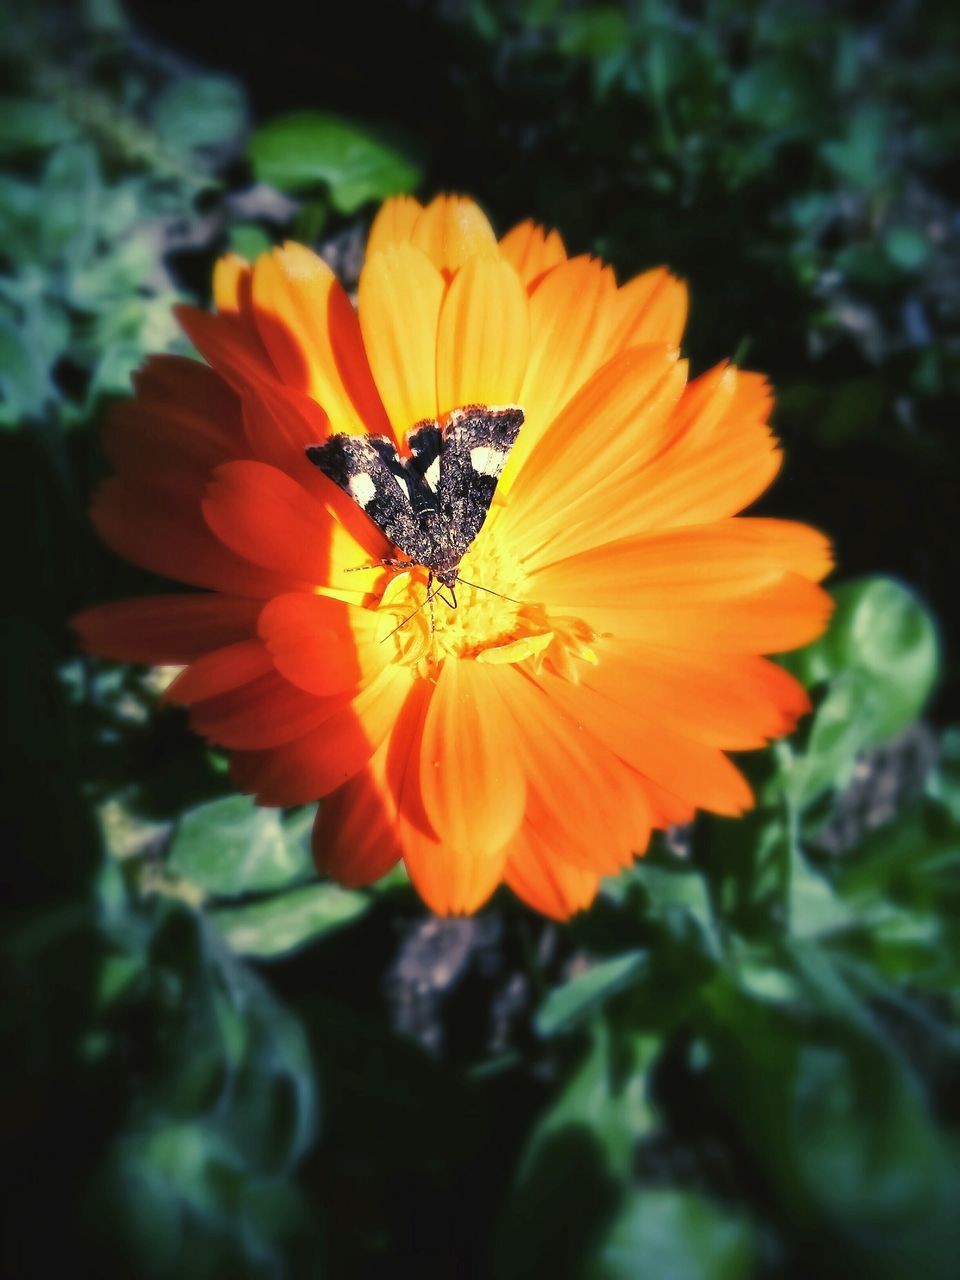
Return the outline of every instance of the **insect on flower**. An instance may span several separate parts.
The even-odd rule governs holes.
[[[354,500],[409,561],[386,558],[379,563],[399,569],[413,563],[428,569],[426,605],[445,587],[449,593],[448,605],[457,608],[455,589],[460,563],[485,521],[500,477],[523,422],[523,411],[516,407],[492,408],[476,405],[452,411],[442,427],[436,422],[418,424],[405,439],[409,456],[402,459],[392,441],[382,436],[334,435],[323,444],[307,448],[308,459]],[[482,584],[467,583],[484,591]]]
[[[569,256],[559,235],[524,222],[499,240],[476,203],[445,195],[424,206],[407,196],[386,202],[372,225],[355,308],[327,265],[306,247],[287,243],[248,263],[230,254],[215,269],[215,314],[183,307],[179,319],[207,364],[168,355],[149,361],[107,428],[104,447],[115,472],[96,495],[92,517],[103,539],[134,563],[191,589],[89,608],[73,622],[87,650],[123,660],[184,666],[165,696],[188,708],[193,729],[230,752],[234,782],[264,805],[320,804],[313,837],[317,867],[347,885],[371,883],[402,859],[423,900],[438,913],[473,912],[504,882],[534,909],[560,919],[590,904],[601,882],[645,850],[651,830],[690,820],[697,809],[735,816],[753,804],[749,786],[726,753],[757,748],[791,729],[809,705],[801,686],[765,656],[807,643],[823,630],[831,602],[818,584],[832,564],[826,538],[801,524],[740,514],[772,483],[782,457],[767,423],[773,399],[763,377],[723,364],[691,380],[678,350],[688,305],[685,286],[661,267],[621,284],[599,260]]]

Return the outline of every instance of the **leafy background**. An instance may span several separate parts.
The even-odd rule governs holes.
[[[960,722],[955,543],[958,487],[960,20],[948,2],[653,0],[612,6],[547,0],[356,0],[340,7],[279,0],[255,15],[226,2],[9,4],[0,23],[0,411],[5,549],[3,834],[4,1274],[107,1277],[570,1276],[592,1279],[955,1275],[960,1077]],[[100,550],[85,523],[89,493],[103,471],[95,428],[147,352],[186,349],[169,316],[175,298],[207,299],[211,261],[229,245],[249,254],[287,235],[318,244],[350,282],[375,203],[391,191],[474,193],[502,229],[528,214],[561,228],[571,251],[603,253],[623,276],[665,260],[693,284],[690,353],[698,370],[729,354],[773,377],[789,466],[762,508],[827,528],[838,543],[837,615],[825,639],[786,661],[809,687],[817,709],[793,738],[744,760],[760,799],[752,816],[674,831],[569,927],[543,923],[503,894],[473,922],[428,917],[400,874],[363,893],[317,881],[305,849],[310,812],[258,811],[228,789],[223,760],[189,735],[179,711],[159,707],[154,673],[77,657],[64,620],[76,607],[149,589],[147,578]]]

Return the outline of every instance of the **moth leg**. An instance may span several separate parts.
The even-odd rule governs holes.
[[[344,570],[344,572],[352,572],[376,569],[384,567],[389,567],[401,569],[412,567],[413,562],[408,560],[403,560],[395,558],[385,558],[375,562],[364,565],[350,567]]]
[[[382,638],[381,643],[385,642],[404,626],[426,606],[429,605],[431,609],[431,630],[433,629],[432,620],[432,601],[441,588],[438,586],[429,592],[423,601],[409,614],[398,623],[387,635]]]

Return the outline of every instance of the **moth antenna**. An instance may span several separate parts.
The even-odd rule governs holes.
[[[526,603],[515,598],[465,579],[458,574],[457,581],[478,590],[480,590],[517,604],[521,605]]]
[[[426,606],[430,604],[432,609],[432,602],[440,588],[438,587],[429,592],[419,606],[404,618],[388,633],[384,636],[380,642],[383,643],[403,627]],[[432,617],[431,619],[431,628],[432,626]]]

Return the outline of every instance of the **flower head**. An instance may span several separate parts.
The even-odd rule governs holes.
[[[763,655],[805,644],[825,626],[830,600],[816,583],[831,565],[825,538],[803,524],[738,516],[773,480],[781,455],[767,425],[772,396],[762,377],[722,365],[691,381],[677,351],[688,305],[684,286],[661,268],[618,286],[611,269],[588,257],[568,258],[559,235],[524,222],[498,242],[484,214],[466,198],[440,197],[425,207],[409,197],[387,201],[372,226],[356,311],[326,264],[307,248],[289,243],[249,264],[229,255],[215,269],[215,316],[186,307],[179,318],[208,364],[167,356],[149,361],[106,431],[106,450],[116,473],[97,494],[92,518],[115,550],[149,570],[202,589],[91,608],[74,621],[88,649],[124,660],[186,664],[167,695],[188,707],[194,729],[231,752],[235,782],[266,805],[295,805],[323,798],[313,836],[318,866],[348,885],[372,882],[402,858],[422,898],[437,912],[472,912],[503,882],[541,912],[561,918],[591,902],[601,876],[617,871],[645,848],[651,829],[689,820],[696,808],[737,815],[753,802],[748,785],[724,752],[756,748],[790,729],[809,704],[800,686]],[[424,608],[428,571],[379,563],[396,555],[375,523],[308,460],[306,450],[336,433],[383,434],[402,451],[410,428],[469,405],[522,407],[524,419],[484,524],[459,564],[458,607]]]

